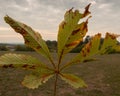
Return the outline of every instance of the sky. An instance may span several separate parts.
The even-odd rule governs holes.
[[[0,43],[23,43],[24,41],[21,35],[15,32],[14,31],[9,25],[5,23],[3,18],[5,15],[9,15],[9,16],[30,26],[35,30],[41,34],[44,40],[57,40],[58,27],[61,21],[63,20],[64,14],[67,10],[73,7],[75,8],[73,9],[79,9],[80,11],[81,12],[85,12],[84,11],[85,6],[92,2],[90,9],[92,17],[93,18],[90,18],[88,25],[88,31],[87,35],[93,36],[94,35],[98,33],[98,32],[103,34],[103,37],[105,33],[108,32],[116,34],[120,34],[120,0],[0,0]],[[120,41],[120,38],[117,39]]]

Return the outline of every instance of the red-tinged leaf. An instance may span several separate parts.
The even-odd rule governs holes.
[[[85,45],[77,56],[76,56],[69,62],[62,67],[61,70],[74,64],[76,64],[80,62],[84,62],[84,61],[89,59],[93,57],[91,56],[93,56],[99,53],[99,49],[100,45],[101,34],[98,33],[98,34],[91,38],[91,40]]]
[[[107,50],[112,47],[117,45],[118,41],[117,42],[117,37],[119,37],[120,35],[113,34],[109,33],[106,33],[106,35],[102,45],[101,44],[101,48],[100,51],[101,49],[101,54],[107,53],[106,52]]]
[[[91,13],[88,11],[90,4],[85,8],[85,12],[83,14],[79,13],[79,11],[77,10],[73,11],[73,8],[69,10],[65,13],[64,19],[59,26],[58,39],[58,51],[59,63],[60,63],[63,56],[77,46],[83,39],[83,38],[85,35],[88,29],[87,28],[88,19],[87,18],[86,22],[81,22],[83,23],[79,24],[78,23],[80,20],[81,19],[85,17]]]
[[[0,56],[0,67],[3,68],[19,68],[31,70],[35,70],[38,69],[36,70],[40,69],[39,70],[43,69],[41,70],[46,69],[50,69],[48,67],[37,59],[29,55],[19,54],[15,54],[10,53]]]
[[[52,59],[49,51],[47,46],[45,42],[42,38],[40,34],[32,29],[32,28],[22,23],[15,20],[8,16],[5,16],[4,18],[6,22],[7,23],[18,33],[20,33],[23,37],[26,45],[32,48],[37,51],[37,52],[41,54],[47,58],[51,61],[52,61]]]

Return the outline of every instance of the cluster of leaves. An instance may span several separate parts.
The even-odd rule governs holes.
[[[118,35],[107,33],[106,34],[105,38],[101,46],[100,45],[101,34],[99,33],[92,37],[90,41],[85,45],[79,53],[68,62],[64,64],[61,64],[62,61],[65,55],[71,51],[74,48],[82,41],[88,30],[87,26],[88,22],[88,19],[92,16],[88,16],[90,15],[89,9],[90,5],[86,6],[85,11],[82,13],[81,13],[77,10],[74,11],[73,8],[67,11],[64,16],[64,20],[60,23],[58,33],[58,44],[57,48],[58,56],[58,63],[56,64],[53,59],[49,50],[45,42],[42,38],[40,34],[32,29],[32,28],[22,23],[15,20],[8,16],[5,16],[4,18],[6,22],[7,23],[17,32],[21,34],[23,37],[26,45],[34,49],[35,51],[43,56],[50,61],[52,66],[42,63],[43,62],[31,56],[20,54],[6,54],[0,57],[0,67],[5,68],[20,68],[28,70],[31,70],[33,74],[32,74],[25,76],[25,77],[22,83],[26,87],[34,89],[34,88],[38,88],[38,86],[44,83],[49,79],[54,76],[55,76],[57,80],[59,76],[61,79],[65,81],[71,85],[76,88],[87,86],[84,81],[80,78],[72,74],[66,73],[65,74],[63,70],[75,64],[78,64],[85,61],[85,60],[89,60],[94,56],[97,54],[104,54],[108,48],[115,46],[119,46],[117,45],[117,41],[116,39]],[[87,20],[82,22],[83,23],[79,23],[79,21],[87,16]]]

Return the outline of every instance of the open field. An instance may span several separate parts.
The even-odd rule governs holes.
[[[109,54],[111,55],[98,56],[98,61],[89,62],[82,64],[77,65],[70,68],[69,69],[67,72],[73,73],[79,76],[84,79],[88,86],[87,88],[83,88],[75,89],[68,85],[64,82],[60,80],[59,79],[58,92],[58,96],[98,96],[120,96],[120,54]],[[54,82],[51,80],[50,80],[45,84],[44,84],[37,89],[34,90],[28,89],[27,88],[22,86],[21,83],[21,82],[26,74],[29,74],[29,71],[22,70],[18,69],[0,69],[0,96],[52,96],[53,87],[52,83]],[[25,54],[30,54],[42,60],[46,63],[48,63],[48,61],[45,61],[43,57],[40,56],[33,52],[25,52]],[[65,60],[63,61],[65,62],[71,58],[71,57],[77,55],[73,53],[71,53],[67,55]],[[4,52],[0,52],[0,55],[6,53]],[[53,54],[54,58],[56,58],[56,54]]]

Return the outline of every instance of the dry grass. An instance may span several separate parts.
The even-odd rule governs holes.
[[[87,88],[83,88],[75,89],[70,86],[62,81],[60,80],[59,79],[58,92],[58,96],[98,96],[120,96],[120,54],[112,54],[110,55],[99,56],[96,58],[100,59],[98,61],[90,62],[82,64],[77,65],[72,67],[67,70],[67,72],[73,73],[79,76],[84,79],[88,86]],[[29,89],[26,88],[21,85],[21,82],[26,74],[29,74],[29,72],[24,70],[16,69],[0,69],[0,96],[52,96],[53,87],[53,83],[52,79],[50,80],[45,84],[44,84],[37,89],[33,90]],[[30,54],[42,60],[46,63],[48,63],[48,61],[44,60],[44,58],[40,56],[33,52],[29,52],[24,54]],[[64,61],[65,62],[71,58],[71,57],[77,55],[72,53],[67,55]],[[56,54],[53,54],[55,59],[56,55]],[[4,52],[1,52],[1,54],[4,54]]]

